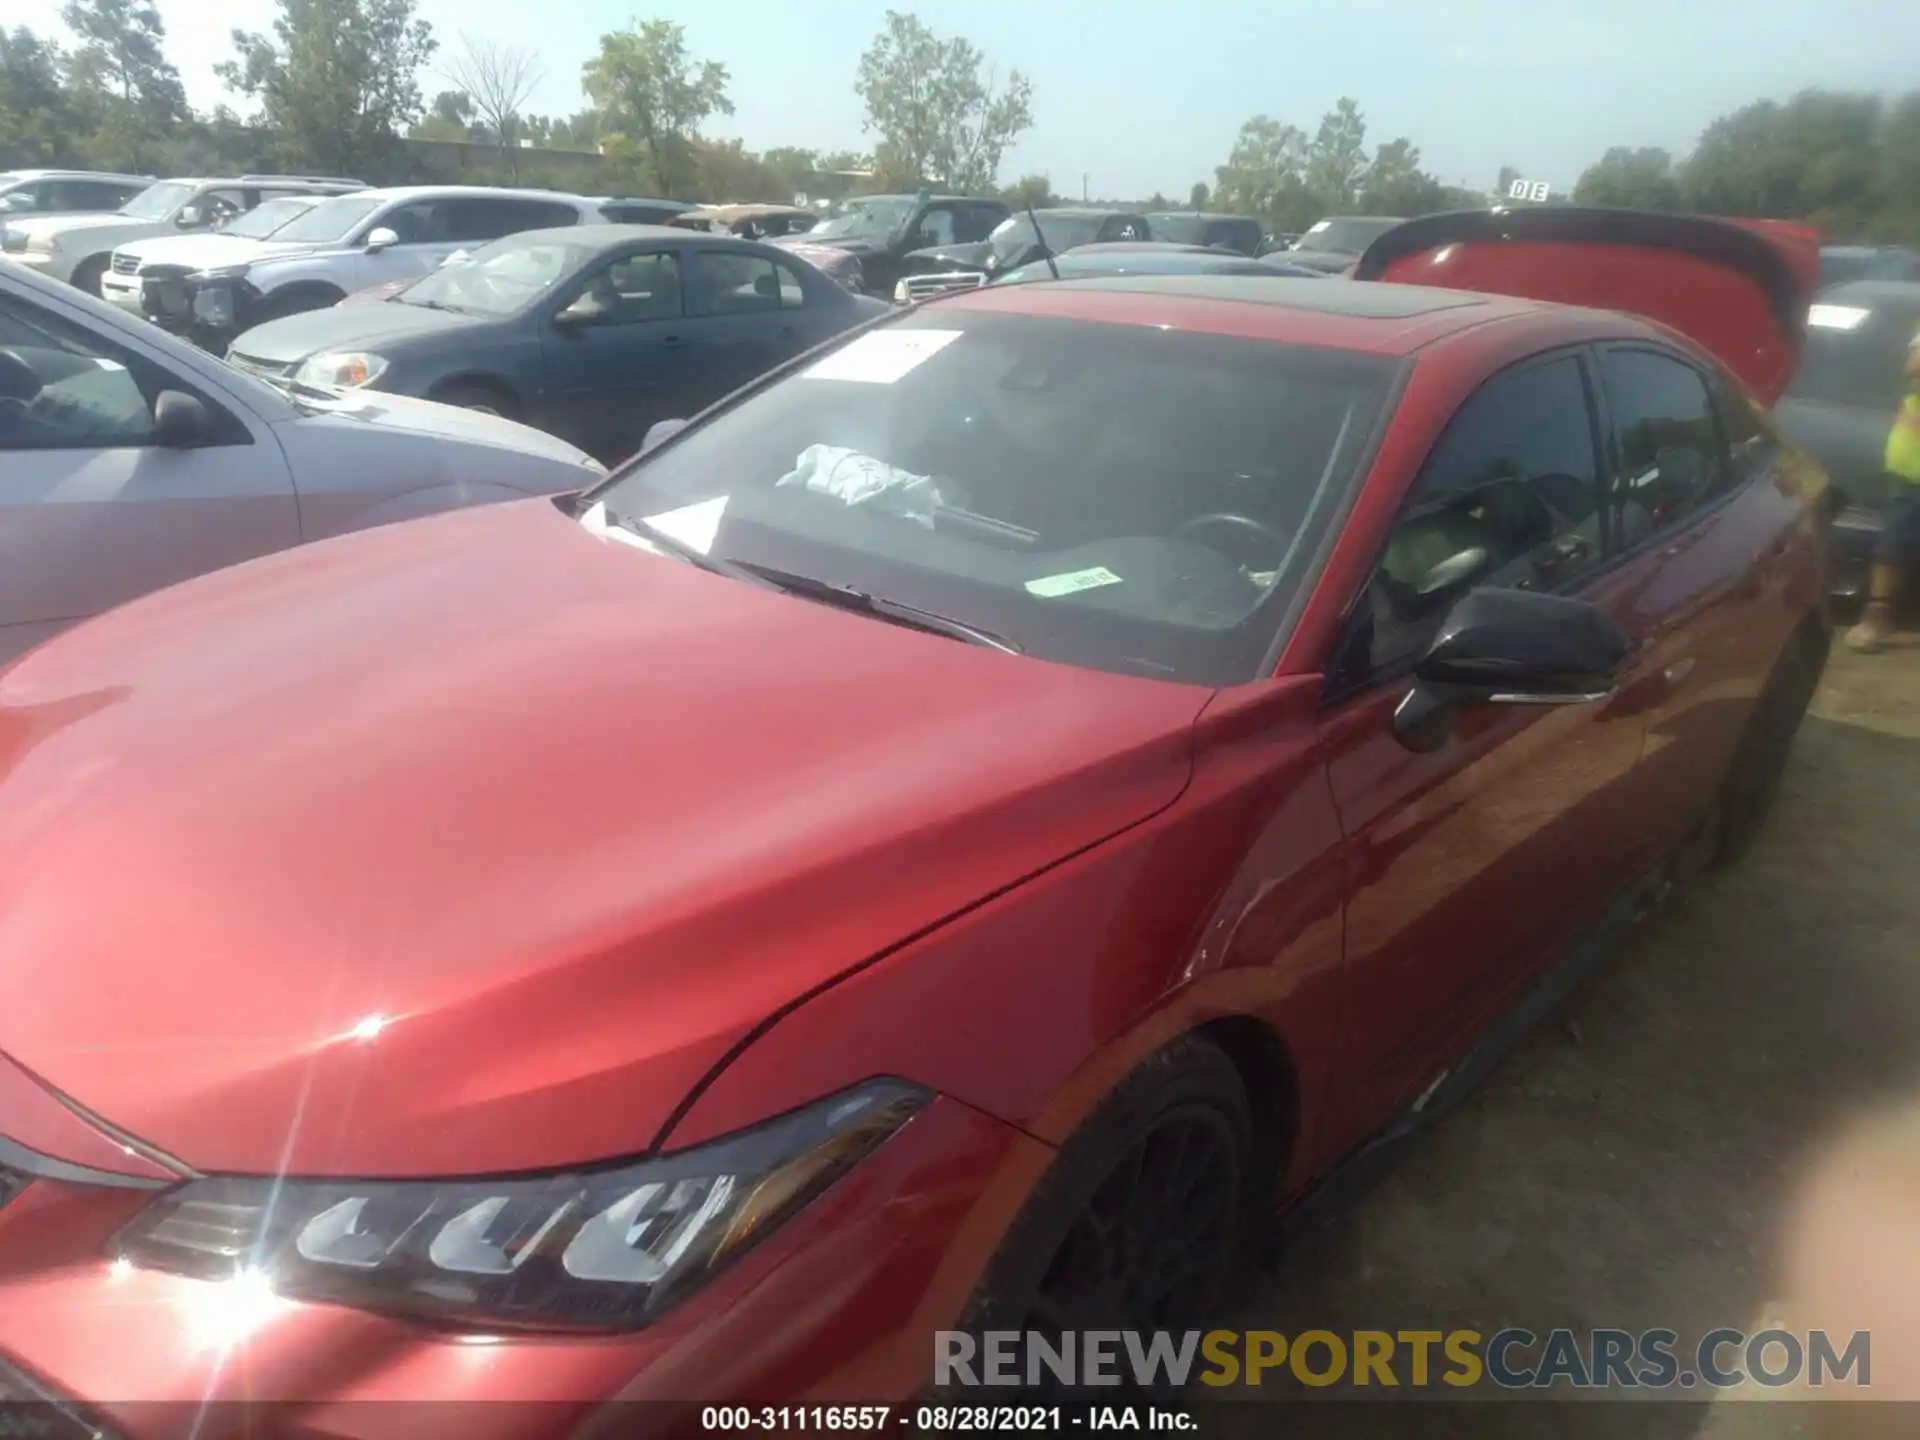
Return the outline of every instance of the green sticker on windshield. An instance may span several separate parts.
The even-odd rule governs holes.
[[[1123,583],[1122,578],[1104,567],[1094,567],[1028,581],[1025,586],[1028,592],[1040,598],[1055,598],[1090,589]]]

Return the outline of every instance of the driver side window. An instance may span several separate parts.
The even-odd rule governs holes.
[[[1573,355],[1522,364],[1490,379],[1458,409],[1430,453],[1405,503],[1367,591],[1360,599],[1331,677],[1334,688],[1344,692],[1382,678],[1408,664],[1435,633],[1444,614],[1466,591],[1480,585],[1559,592],[1573,587],[1610,549],[1609,532],[1626,518],[1602,512],[1595,424],[1583,362]]]
[[[926,246],[942,246],[956,243],[956,230],[954,213],[948,208],[932,208],[923,215],[920,224],[920,234]]]
[[[9,297],[0,297],[0,451],[137,447],[146,444],[152,432],[152,400],[158,384],[142,385],[136,360],[98,342],[88,332]]]

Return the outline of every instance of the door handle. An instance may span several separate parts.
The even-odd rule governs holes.
[[[688,343],[684,337],[673,335],[668,335],[662,338],[662,345],[666,348],[684,348]]]

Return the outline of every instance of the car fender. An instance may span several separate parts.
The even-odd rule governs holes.
[[[344,295],[347,288],[342,282],[339,261],[344,252],[336,249],[308,254],[286,256],[265,260],[248,268],[247,279],[263,296],[270,296],[293,285],[311,282],[324,282]]]
[[[1150,818],[837,979],[766,1020],[703,1080],[664,1128],[659,1144],[676,1151],[745,1128],[772,1113],[884,1073],[914,1081],[979,1109],[1051,1145],[1061,1144],[1127,1073],[1175,1036],[1226,1020],[1258,1027],[1270,1036],[1303,1097],[1322,1093],[1334,1052],[1344,896],[1344,848],[1312,721],[1317,680],[1272,682],[1202,718],[1194,731],[1205,759],[1182,797]],[[1292,1190],[1313,1170],[1313,1115],[1305,1108],[1288,1122],[1295,1138],[1282,1184]]]

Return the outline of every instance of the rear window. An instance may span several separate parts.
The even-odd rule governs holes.
[[[1017,315],[925,310],[862,335],[745,398],[637,464],[602,495],[613,513],[694,524],[712,553],[827,580],[986,628],[1039,656],[1101,669],[1215,685],[1256,678],[1312,568],[1312,558],[1387,402],[1398,364],[1389,359],[1238,339]]]
[[[1302,237],[1299,249],[1310,251],[1329,251],[1347,253],[1362,253],[1373,241],[1402,222],[1394,219],[1347,217],[1320,221]]]
[[[1811,308],[1802,361],[1786,394],[1799,398],[1891,412],[1899,408],[1908,386],[1904,371],[1908,347],[1920,330],[1920,306],[1863,306],[1824,302]]]

